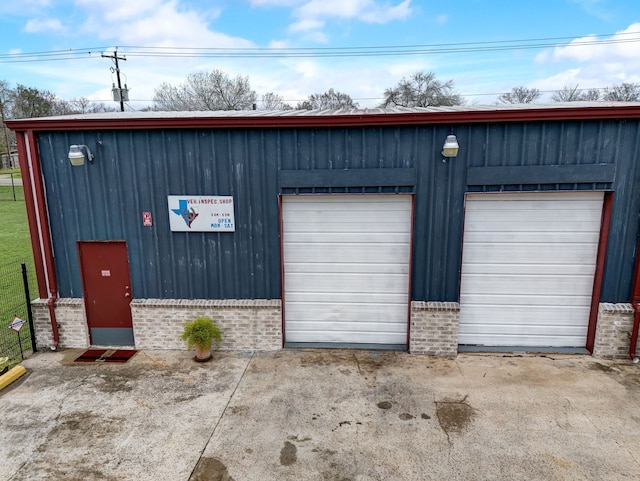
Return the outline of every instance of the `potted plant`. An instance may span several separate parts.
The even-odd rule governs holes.
[[[212,351],[218,349],[222,340],[222,331],[211,318],[205,317],[199,317],[191,321],[185,322],[184,329],[181,338],[187,342],[189,350],[195,346],[195,360],[199,362],[209,361],[212,357]]]

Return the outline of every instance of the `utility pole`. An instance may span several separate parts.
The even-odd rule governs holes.
[[[101,54],[102,58],[109,58],[113,60],[115,64],[115,71],[117,78],[119,99],[121,111],[124,112],[124,97],[121,82],[119,65],[118,61],[121,60],[126,61],[126,57],[119,57],[117,54],[117,47],[114,51],[113,55],[109,55]],[[112,73],[114,70],[112,67]],[[126,90],[126,84],[125,87]]]

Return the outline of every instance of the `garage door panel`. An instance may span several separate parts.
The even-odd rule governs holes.
[[[316,245],[317,244],[355,244],[362,243],[371,244],[380,243],[384,244],[393,243],[405,243],[410,241],[410,232],[400,232],[396,231],[388,232],[379,231],[381,232],[372,231],[365,235],[358,232],[340,232],[339,236],[335,233],[324,232],[320,233],[314,232],[290,232],[287,237],[289,245],[300,244]]]
[[[319,319],[310,321],[303,318],[299,318],[295,325],[295,330],[299,332],[328,331],[337,331],[344,330],[344,319]],[[372,320],[359,322],[353,321],[354,329],[350,332],[363,332],[361,331],[380,333],[392,333],[406,335],[406,326],[402,323],[394,323]]]
[[[370,344],[393,345],[405,345],[407,341],[406,334],[398,333],[363,331],[328,330],[324,331],[300,331],[293,328],[287,329],[287,342],[298,343],[316,343],[329,344],[334,343],[339,344]],[[352,342],[354,338],[358,339],[357,343]]]
[[[309,292],[298,291],[292,292],[290,291],[287,295],[286,303],[288,307],[290,302],[300,302],[326,304],[348,304],[354,301],[354,297],[352,293],[348,292],[325,292],[307,291]],[[363,293],[358,295],[358,302],[369,303],[379,303],[400,304],[407,305],[407,296],[399,294],[381,293],[383,294]]]
[[[284,233],[317,233],[320,227],[322,228],[321,233],[333,233],[342,235],[344,233],[358,233],[357,229],[364,227],[361,224],[361,218],[341,221],[335,219],[323,221],[302,220],[296,225],[288,225]],[[387,219],[380,219],[375,221],[375,228],[374,233],[387,233],[394,234],[399,232],[403,233],[407,233],[405,224],[400,222],[394,222]],[[386,217],[398,216],[394,214]]]
[[[305,273],[358,273],[362,274],[388,272],[399,274],[408,275],[409,269],[409,265],[399,265],[391,263],[387,263],[383,264],[379,263],[374,265],[364,263],[348,262],[350,263],[307,262],[296,262],[288,265],[288,274]]]
[[[406,344],[408,314],[412,197],[407,195],[314,195],[307,196],[283,197],[283,239],[285,322],[286,338],[288,342],[294,342]]]
[[[392,274],[384,273],[380,274],[316,273],[298,273],[296,274],[289,274],[285,280],[285,289],[289,292],[337,292],[356,294],[362,294],[366,293],[375,294],[406,294],[406,288],[403,283],[407,276],[403,274]]]
[[[473,305],[478,304],[483,305],[485,304],[495,306],[497,310],[500,306],[517,305],[524,306],[549,305],[554,302],[558,305],[563,304],[570,306],[582,306],[591,299],[590,295],[579,296],[552,295],[541,296],[525,294],[521,295],[505,295],[502,293],[495,293],[483,295],[472,293],[461,296],[461,317],[463,314],[462,306]]]
[[[558,348],[584,348],[584,338],[586,334],[579,334],[572,336],[558,336],[536,335],[527,333],[527,335],[517,334],[510,335],[502,334],[491,335],[485,334],[475,334],[473,337],[473,342],[461,338],[460,344],[485,346],[492,347],[511,346],[537,348],[541,347]]]
[[[465,260],[470,259],[472,263],[477,263],[476,259],[480,259],[484,262],[492,264],[503,263],[536,264],[541,263],[548,264],[552,261],[559,264],[572,264],[583,263],[585,257],[591,254],[598,246],[594,244],[583,244],[579,243],[574,245],[567,244],[546,246],[542,244],[528,244],[524,245],[506,244],[483,244],[473,243],[465,246]]]
[[[593,192],[565,193],[469,194],[466,202],[460,298],[460,343],[491,346],[584,347],[590,310],[603,200],[603,194]]]
[[[494,231],[465,230],[465,242],[472,244],[480,243],[485,244],[498,240],[502,244],[514,244],[526,243],[535,245],[538,244],[555,244],[560,245],[564,244],[587,243],[597,243],[599,239],[599,230],[592,230],[578,234],[575,230],[565,232],[551,231],[503,231],[498,232]]]
[[[381,259],[386,264],[391,264],[395,262],[399,262],[404,259],[406,252],[398,249],[398,244],[345,244],[337,243],[329,245],[315,245],[293,244],[286,243],[284,247],[287,254],[287,262],[295,263],[313,261],[344,263],[362,263],[371,262],[377,259]]]
[[[529,325],[554,326],[558,325],[560,318],[564,326],[583,326],[584,322],[584,316],[588,316],[590,311],[588,308],[571,306],[565,306],[559,309],[557,306],[541,305],[536,306],[522,305],[514,305],[510,306],[500,305],[469,305],[463,318],[461,315],[462,325],[468,325],[466,321],[469,317],[479,321],[478,324],[487,325],[491,324],[496,325],[506,325],[513,324],[515,321]]]
[[[550,264],[541,262],[537,264],[507,263],[466,263],[466,268],[465,275],[483,275],[487,276],[504,274],[539,275],[579,275],[593,276],[594,272],[594,267],[590,265],[576,264]]]
[[[582,292],[590,291],[593,284],[593,276],[575,276],[562,275],[556,276],[534,275],[493,275],[489,276],[480,274],[472,275],[466,274],[463,279],[465,281],[461,287],[461,296],[468,293],[483,294],[491,294],[498,292],[504,295],[526,295],[534,292],[539,296],[573,296],[578,289]]]
[[[556,212],[554,217],[549,217],[546,211],[513,211],[505,213],[501,213],[499,218],[495,217],[498,212],[476,212],[474,220],[469,226],[472,231],[477,226],[483,229],[494,229],[498,231],[507,230],[509,225],[514,222],[522,221],[524,219],[533,224],[544,223],[544,230],[554,230],[563,225],[565,219],[571,218],[575,224],[576,228],[579,232],[592,230],[594,224],[593,223],[592,211],[586,210],[577,210],[575,211]]]

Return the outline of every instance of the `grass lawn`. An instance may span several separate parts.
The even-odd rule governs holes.
[[[11,186],[0,186],[0,221],[0,262],[0,266],[14,262],[25,263],[29,266],[33,266],[33,262],[29,231],[25,205],[22,187],[18,186],[15,188],[17,201],[13,201],[13,195],[11,190]]]
[[[17,201],[13,201],[13,194],[10,186],[0,186],[0,357],[6,356],[10,358],[10,364],[20,361],[20,350],[17,340],[17,335],[14,331],[10,331],[7,327],[16,315],[22,319],[27,319],[26,304],[20,264],[24,262],[27,266],[31,296],[33,298],[37,297],[37,290],[27,217],[22,187],[16,187],[16,195]],[[23,347],[30,346],[28,326],[24,326],[20,333],[20,337],[23,341]]]
[[[20,168],[14,168],[10,169],[2,169],[0,170],[0,174],[13,174],[13,177],[16,178],[21,178],[21,173]]]

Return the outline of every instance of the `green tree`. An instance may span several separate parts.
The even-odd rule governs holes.
[[[40,90],[36,88],[27,87],[19,83],[12,92],[10,118],[24,118],[48,116],[55,115],[55,108],[57,99],[54,93],[47,90]]]
[[[9,86],[8,82],[4,81],[0,81],[0,127],[2,131],[0,134],[0,156],[6,155],[8,159],[10,155],[10,146],[13,138],[13,134],[6,126],[4,122],[8,115],[10,107],[9,102],[12,97],[13,93]]]

